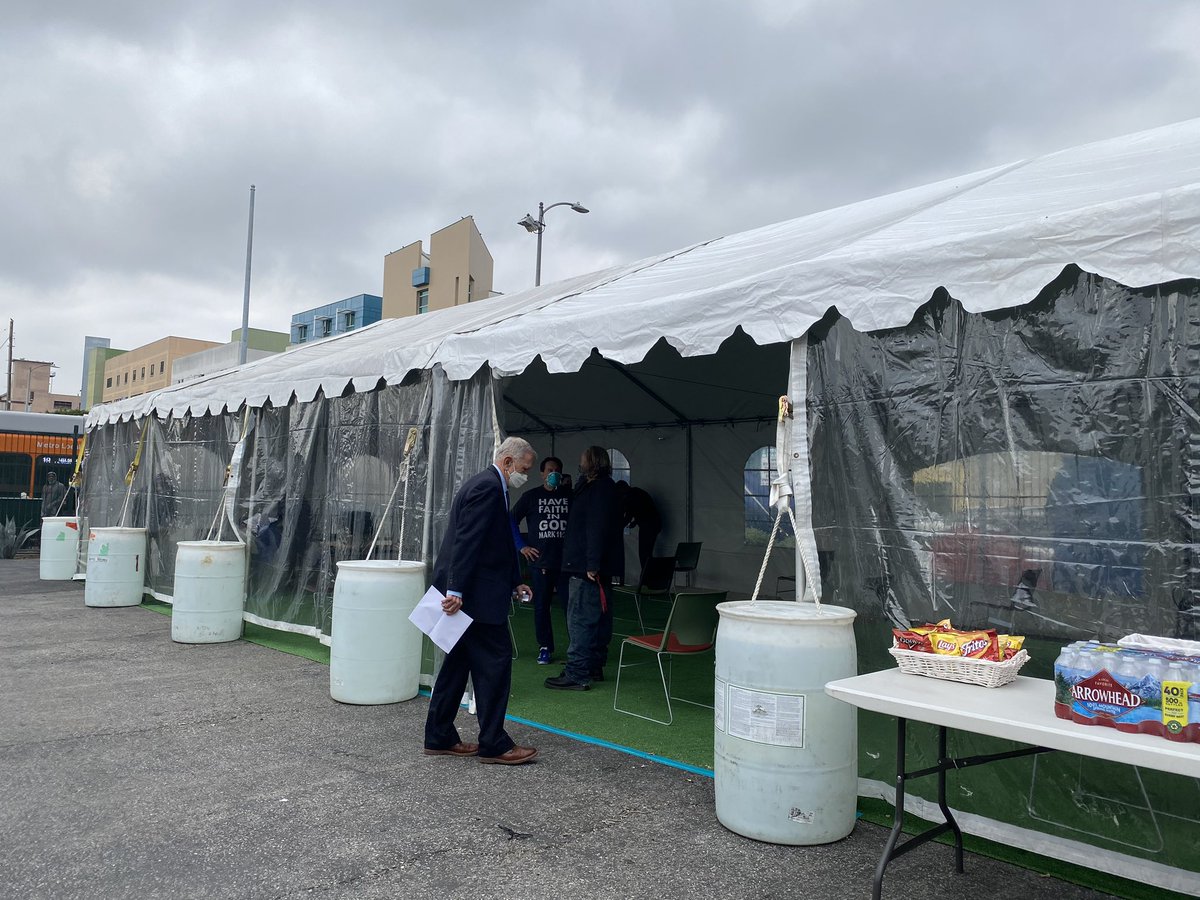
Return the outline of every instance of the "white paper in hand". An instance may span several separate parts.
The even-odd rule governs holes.
[[[445,596],[431,585],[408,618],[441,649],[445,652],[449,652],[463,635],[474,619],[461,610],[453,615],[446,615],[441,606]]]

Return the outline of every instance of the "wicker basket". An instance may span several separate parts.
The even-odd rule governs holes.
[[[943,655],[926,652],[902,650],[892,647],[889,651],[896,660],[901,672],[978,685],[990,688],[1004,685],[1013,681],[1021,668],[1030,657],[1024,648],[1003,662]]]

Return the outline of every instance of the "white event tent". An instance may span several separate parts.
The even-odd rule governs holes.
[[[150,590],[169,596],[175,542],[206,536],[225,497],[226,529],[275,529],[252,561],[249,619],[325,637],[335,560],[360,555],[386,510],[408,429],[421,432],[403,515],[407,537],[388,524],[389,552],[428,559],[455,484],[484,465],[498,435],[519,433],[568,464],[590,443],[618,449],[629,462],[629,479],[655,496],[667,521],[659,553],[686,539],[704,541],[698,582],[749,593],[762,560],[761,507],[764,449],[775,445],[778,397],[789,396],[796,414],[785,426],[799,525],[794,559],[773,559],[765,585],[775,593],[797,573],[802,592],[858,610],[860,654],[867,669],[884,666],[888,627],[930,617],[1014,617],[1009,595],[1021,584],[1044,599],[1028,629],[1052,642],[1141,629],[1194,634],[1200,609],[1200,427],[1200,119],[1046,155],[710,241],[657,257],[427,315],[385,321],[212,376],[97,408],[89,414],[89,461],[82,502],[92,525],[117,524],[127,467],[141,438],[146,453],[128,515],[151,530]],[[1171,841],[1090,830],[1047,799],[1048,812],[999,823],[989,811],[966,817],[974,831],[1181,890],[1200,884]],[[1200,833],[1194,813],[1164,812],[1181,837]],[[244,438],[251,439],[227,493],[218,479]],[[1151,819],[1175,788],[1169,783],[1144,787]],[[883,785],[891,775],[863,757],[867,785]]]

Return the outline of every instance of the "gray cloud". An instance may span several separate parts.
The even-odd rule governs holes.
[[[534,241],[514,223],[540,201],[582,200],[594,211],[586,217],[555,209],[545,235],[546,281],[1018,158],[1195,116],[1200,53],[1192,40],[1200,21],[1188,3],[1024,3],[990,4],[751,1],[747,2],[559,4],[209,3],[186,10],[142,2],[64,3],[13,11],[0,38],[0,196],[0,301],[17,323],[17,355],[57,360],[62,389],[78,384],[83,334],[104,334],[128,348],[171,332],[223,340],[240,321],[248,185],[257,184],[252,325],[283,330],[292,311],[382,286],[382,255],[466,215],[474,215],[495,257],[497,288],[510,292],[532,284]]]

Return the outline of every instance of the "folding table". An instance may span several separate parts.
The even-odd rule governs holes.
[[[1175,742],[1155,735],[1125,733],[1110,727],[1083,725],[1054,716],[1054,684],[1051,680],[1020,677],[1008,685],[992,688],[903,673],[896,668],[829,682],[825,693],[851,705],[897,718],[896,793],[894,823],[875,873],[872,898],[879,900],[886,866],[891,860],[948,831],[954,833],[956,871],[963,872],[963,845],[961,831],[946,802],[946,772],[957,769],[1056,750],[1192,777],[1200,777],[1200,744]],[[906,782],[930,775],[937,775],[937,803],[946,821],[898,844],[903,825]],[[962,758],[947,758],[947,731],[952,728],[1034,745],[1017,750]],[[935,766],[906,772],[906,727],[909,720],[938,725],[938,761]]]

